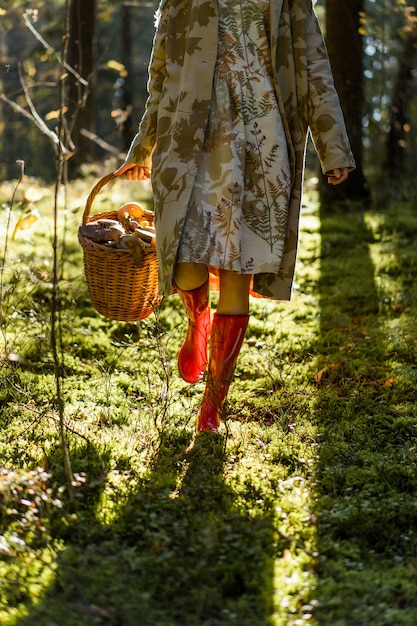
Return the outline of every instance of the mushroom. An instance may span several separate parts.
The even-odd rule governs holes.
[[[79,231],[80,235],[95,242],[100,243],[115,241],[124,235],[125,231],[122,225],[116,220],[102,218],[88,223],[79,227]]]

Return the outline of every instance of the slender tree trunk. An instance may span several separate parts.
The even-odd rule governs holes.
[[[132,44],[131,33],[132,15],[131,6],[127,4],[123,4],[122,9],[122,24],[124,37],[123,38],[123,45],[122,49],[123,61],[126,68],[126,76],[124,84],[124,108],[125,116],[123,121],[121,130],[122,140],[122,149],[126,151],[129,147],[132,140],[132,115],[133,97],[132,74]]]
[[[335,83],[340,99],[354,156],[356,161],[357,169],[351,173],[348,181],[340,186],[333,187],[327,184],[326,180],[322,179],[320,187],[321,197],[323,205],[330,208],[335,201],[340,201],[351,199],[369,200],[369,192],[363,171],[362,122],[364,96],[363,73],[363,54],[362,37],[360,33],[360,16],[364,9],[364,0],[349,0],[348,2],[339,0],[326,0],[326,41],[333,72]]]
[[[407,136],[411,122],[409,108],[410,102],[415,86],[415,76],[417,57],[417,25],[416,21],[412,21],[402,56],[399,62],[399,67],[396,82],[395,80],[391,105],[391,117],[390,130],[387,142],[387,149],[385,171],[394,183],[397,181],[402,182],[402,176],[404,172],[406,164],[406,153],[408,147]]]
[[[82,164],[93,159],[93,144],[82,133],[83,129],[94,132],[93,97],[93,84],[95,25],[95,18],[96,0],[71,0],[69,47],[68,52],[68,63],[79,76],[69,73],[67,81],[68,85],[67,97],[68,101],[68,133],[73,149],[73,155],[69,162],[69,176],[72,178],[78,175]]]
[[[26,51],[24,43],[26,34],[24,26],[20,23],[7,33],[3,27],[0,36],[0,56],[1,60],[0,73],[0,79],[1,91],[7,95],[12,93],[12,100],[16,99],[14,95],[20,93],[22,89],[19,77],[19,65],[24,62]],[[21,152],[16,139],[20,131],[19,125],[20,121],[11,107],[0,101],[0,125],[1,133],[0,178],[3,180],[16,177],[18,170],[15,158],[24,159],[28,157]]]

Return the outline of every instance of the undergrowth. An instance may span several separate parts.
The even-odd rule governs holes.
[[[414,288],[417,223],[414,207],[404,204],[387,207],[384,213],[352,207],[352,212],[321,216],[314,193],[306,197],[302,221],[301,248],[292,303],[253,299],[249,327],[227,402],[225,426],[220,436],[194,434],[194,426],[204,382],[189,386],[178,377],[175,358],[187,324],[177,296],[165,298],[156,313],[140,323],[119,323],[96,314],[87,295],[77,231],[90,180],[73,184],[60,220],[59,346],[66,429],[74,480],[71,500],[62,464],[54,367],[50,344],[52,260],[51,238],[52,190],[24,178],[10,207],[13,182],[0,188],[2,238],[9,224],[7,251],[2,260],[2,303],[0,365],[0,623],[7,625],[217,626],[286,626],[290,624],[413,626],[417,607],[416,394],[417,342],[415,336],[417,293]],[[103,207],[129,199],[134,188],[117,180],[112,189],[101,194]],[[26,230],[21,219],[33,214],[36,218]]]

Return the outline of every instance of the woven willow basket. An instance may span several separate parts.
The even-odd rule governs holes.
[[[83,250],[84,262],[84,271],[90,298],[95,309],[102,315],[113,320],[124,321],[136,321],[144,319],[150,315],[161,302],[162,298],[158,293],[158,264],[155,248],[150,248],[144,251],[144,258],[140,266],[136,264],[130,250],[117,249],[105,244],[97,243],[83,236],[78,232],[78,239]],[[117,219],[117,210],[98,214],[90,217],[91,207],[96,196],[107,183],[118,176],[114,172],[102,178],[93,188],[87,200],[82,221],[83,225],[101,218]],[[145,211],[144,216],[153,226],[153,213]]]

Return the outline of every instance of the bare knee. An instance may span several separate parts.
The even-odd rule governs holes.
[[[208,274],[207,265],[202,264],[187,262],[177,263],[174,274],[174,280],[176,285],[182,290],[186,291],[194,289],[202,285],[207,280]]]

